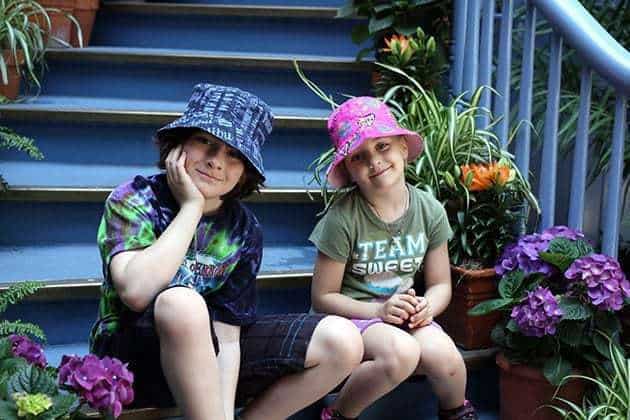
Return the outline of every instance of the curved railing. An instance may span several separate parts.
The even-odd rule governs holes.
[[[518,92],[518,121],[531,121],[534,71],[534,50],[542,46],[536,44],[536,24],[538,12],[544,17],[552,29],[551,37],[543,46],[550,49],[547,89],[547,98],[540,169],[537,173],[540,180],[538,195],[542,212],[539,228],[544,229],[557,223],[555,218],[558,162],[558,127],[563,49],[564,42],[576,51],[582,63],[579,114],[573,152],[573,163],[570,188],[571,192],[568,223],[572,228],[583,229],[592,84],[593,71],[615,91],[615,112],[610,159],[605,179],[603,214],[600,218],[601,246],[603,253],[617,256],[622,207],[621,198],[624,141],[627,134],[627,97],[630,93],[630,53],[611,37],[577,0],[525,0],[525,16],[522,36],[523,50],[520,72],[521,82]],[[495,10],[495,0],[455,0],[454,56],[451,82],[453,93],[472,91],[479,85],[493,86],[499,94],[491,97],[488,91],[481,103],[497,116],[506,116],[495,128],[496,135],[506,144],[508,136],[511,95],[510,83],[512,63],[512,43],[515,0],[503,0],[499,22]],[[531,126],[524,124],[519,130],[514,149],[518,166],[524,175],[530,173],[531,141]],[[495,49],[495,34],[499,34],[498,49]]]

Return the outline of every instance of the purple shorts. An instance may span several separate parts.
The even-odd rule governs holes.
[[[359,330],[362,335],[367,328],[374,324],[380,323],[384,323],[383,319],[377,318],[370,319],[350,319]],[[442,329],[440,325],[434,321],[428,326],[433,326]],[[407,329],[403,325],[400,329]]]

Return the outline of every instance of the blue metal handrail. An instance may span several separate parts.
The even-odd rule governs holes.
[[[518,119],[528,121],[532,118],[533,81],[537,13],[547,20],[552,30],[551,36],[544,46],[550,49],[542,154],[540,160],[538,197],[541,204],[542,214],[539,228],[543,229],[555,224],[558,160],[558,122],[560,111],[561,73],[564,44],[573,48],[583,63],[580,91],[580,103],[570,190],[571,194],[568,223],[572,228],[583,229],[588,152],[592,73],[597,73],[605,83],[616,91],[615,112],[610,162],[606,176],[605,195],[600,226],[602,231],[601,246],[604,253],[615,257],[617,253],[621,213],[621,189],[624,141],[627,134],[627,99],[630,94],[630,53],[611,37],[577,0],[502,0],[501,19],[495,31],[494,0],[455,0],[455,44],[452,83],[452,93],[471,92],[479,85],[491,85],[499,94],[490,101],[484,97],[484,106],[491,108],[495,116],[506,117],[493,129],[506,148],[508,135],[508,119],[511,105],[516,102],[510,99],[510,93],[518,94]],[[524,3],[526,10],[523,32],[523,53],[521,63],[521,83],[517,92],[511,92],[512,46],[514,11],[515,3]],[[525,124],[520,128],[514,148],[517,164],[525,177],[530,173],[531,149],[531,125]],[[488,48],[498,44],[498,49],[489,54],[496,61],[488,60]],[[493,36],[498,36],[498,42],[494,42]]]
[[[612,86],[626,95],[630,94],[630,52],[618,43],[588,12],[577,0],[530,0],[536,9],[546,18],[556,33],[560,34],[579,54],[582,60]]]

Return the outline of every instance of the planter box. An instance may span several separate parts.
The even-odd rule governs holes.
[[[436,320],[459,346],[469,350],[474,349],[488,348],[494,345],[490,337],[490,333],[501,317],[502,313],[498,312],[479,317],[467,315],[469,310],[483,301],[498,297],[496,275],[495,269],[473,270],[464,270],[458,267],[451,266],[451,273],[453,285],[453,293],[451,301],[448,307]]]
[[[73,24],[68,18],[66,14],[73,14],[75,0],[39,0],[39,3],[44,7],[48,9],[54,8],[60,10],[60,12],[48,12],[51,21],[50,38],[48,38],[47,45],[51,47],[61,46],[57,40],[52,39],[53,36],[70,44],[72,26]],[[40,21],[40,26],[45,29],[45,25]]]
[[[562,418],[550,408],[538,408],[546,404],[550,404],[557,387],[547,381],[540,369],[535,368],[524,365],[512,365],[503,354],[499,353],[496,358],[496,362],[500,369],[500,419],[505,420],[558,420]],[[586,389],[586,384],[584,380],[572,379],[560,388],[559,396],[580,405]],[[564,408],[567,406],[557,400],[554,405]]]
[[[19,73],[19,67],[24,61],[24,55],[22,51],[17,51],[17,63],[14,59],[13,55],[7,50],[2,50],[1,53],[7,66],[7,70],[8,84],[5,85],[0,78],[0,95],[4,96],[11,100],[16,100],[19,94],[21,77]]]
[[[90,42],[92,32],[97,10],[98,10],[100,0],[75,0],[73,14],[80,24],[82,36],[83,46],[88,46]],[[78,36],[76,27],[72,25],[70,44],[74,47],[79,47]]]

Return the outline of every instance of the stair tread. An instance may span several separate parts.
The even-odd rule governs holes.
[[[333,56],[310,54],[273,53],[265,52],[250,52],[206,50],[163,48],[122,47],[116,46],[91,46],[82,48],[55,48],[48,50],[47,57],[52,59],[77,57],[86,58],[103,56],[133,56],[147,59],[153,57],[186,58],[213,59],[211,58],[226,59],[272,60],[292,62],[294,59],[300,63],[317,62],[335,64],[353,64],[360,69],[361,64],[370,64],[370,61],[357,62],[354,56]]]
[[[3,272],[0,283],[9,283],[27,280],[39,280],[44,281],[68,279],[102,278],[100,258],[96,243],[75,243],[73,244],[44,244],[36,246],[0,246],[0,266]],[[316,250],[313,246],[305,245],[273,245],[264,246],[261,274],[276,274],[302,272],[307,273],[311,272],[315,260]],[[67,257],[60,262],[63,255]]]
[[[105,112],[111,111],[120,112],[146,113],[171,115],[176,118],[184,111],[187,102],[179,101],[140,100],[134,99],[81,97],[71,96],[56,96],[40,95],[37,99],[23,103],[0,105],[0,112],[9,110],[20,111],[55,111],[59,112],[70,111],[77,111],[88,112],[92,111]],[[330,112],[329,108],[283,107],[272,107],[274,114],[279,118],[286,117],[326,119]]]
[[[51,162],[44,161],[15,161],[3,162],[2,175],[11,187],[24,188],[54,189],[59,188],[110,189],[138,175],[153,175],[159,171],[152,162],[142,165],[95,164],[91,163],[83,165],[69,162]],[[265,173],[266,177],[266,186],[270,188],[286,189],[317,190],[318,186],[309,184],[313,172],[305,170],[293,170],[267,169]],[[67,174],[82,172],[79,176],[71,177]],[[44,178],[41,174],[46,174]]]

